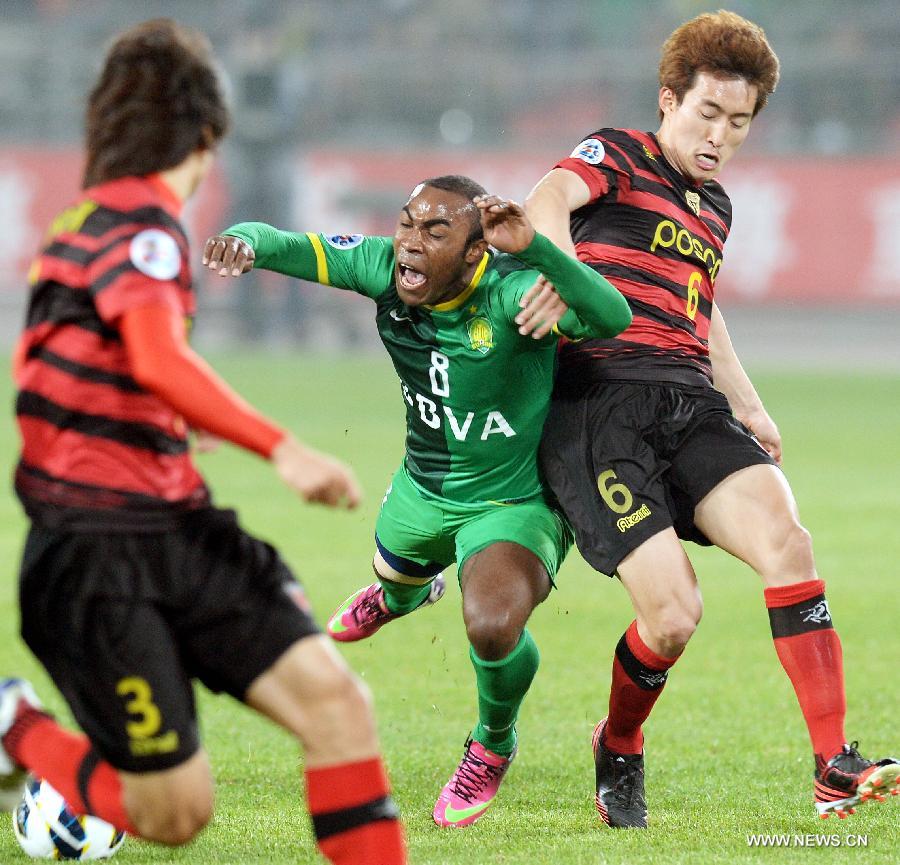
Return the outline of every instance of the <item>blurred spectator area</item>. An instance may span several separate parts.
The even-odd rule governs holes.
[[[452,3],[412,0],[181,0],[3,0],[0,32],[0,126],[7,141],[69,141],[78,136],[84,94],[97,69],[104,44],[116,30],[149,16],[170,15],[207,31],[234,81],[235,101],[259,139],[278,132],[300,143],[355,140],[370,146],[403,142],[416,145],[450,144],[501,148],[526,142],[538,147],[560,148],[599,124],[650,127],[655,121],[656,70],[660,44],[675,25],[692,16],[724,4],[682,0],[635,2],[628,0],[456,0]],[[747,145],[769,153],[898,153],[900,142],[900,7],[895,0],[796,0],[739,0],[727,6],[761,23],[783,62],[782,84]]]
[[[0,343],[7,344],[20,323],[27,266],[48,220],[78,190],[83,106],[108,41],[118,31],[148,17],[171,16],[207,32],[227,74],[236,119],[217,171],[185,214],[195,242],[237,220],[258,219],[301,231],[391,233],[398,203],[418,179],[435,174],[465,172],[501,194],[522,198],[537,179],[591,130],[610,124],[656,130],[656,75],[660,45],[675,26],[695,15],[725,5],[763,25],[783,64],[779,89],[756,122],[744,150],[722,178],[735,203],[735,223],[717,290],[724,308],[733,305],[763,310],[837,306],[839,320],[856,304],[888,308],[895,324],[900,303],[900,268],[893,238],[900,213],[900,14],[898,0],[824,0],[715,2],[603,0],[454,0],[299,0],[3,0],[0,21],[0,249],[9,265],[0,275],[0,304],[6,324]],[[366,301],[256,273],[232,284],[200,273],[201,317],[197,338],[225,344],[240,340],[266,344],[371,345],[373,334]]]

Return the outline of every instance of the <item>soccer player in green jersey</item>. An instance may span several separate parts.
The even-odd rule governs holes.
[[[441,827],[467,826],[486,813],[516,752],[515,718],[540,661],[538,651],[525,625],[531,612],[544,598],[573,538],[568,524],[547,502],[537,472],[537,447],[550,402],[558,332],[572,339],[617,335],[632,318],[623,296],[596,271],[566,255],[533,228],[519,205],[491,195],[469,178],[450,175],[418,184],[401,210],[394,238],[287,233],[259,223],[242,223],[207,241],[203,262],[222,275],[237,276],[256,267],[355,291],[376,301],[376,324],[399,377],[407,415],[406,455],[386,495],[377,523],[374,568],[379,581],[354,593],[331,618],[327,628],[334,639],[347,642],[368,638],[387,622],[438,600],[443,592],[442,569],[457,561],[468,640],[477,680],[479,719],[465,746],[463,759],[439,797],[432,816]],[[536,339],[519,331],[520,299],[541,274],[551,281],[569,308],[551,335]]]

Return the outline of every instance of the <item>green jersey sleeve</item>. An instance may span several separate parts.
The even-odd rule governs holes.
[[[264,223],[250,222],[237,224],[225,230],[222,234],[238,237],[250,245],[255,253],[254,268],[269,270],[302,279],[353,291],[374,299],[387,290],[393,280],[394,258],[392,239],[388,237],[368,237],[361,235],[330,235],[282,231]]]
[[[544,275],[553,284],[561,298],[568,304],[569,308],[555,328],[566,337],[575,340],[590,338],[608,338],[619,334],[631,324],[632,315],[625,297],[607,280],[595,270],[565,253],[542,234],[536,233],[530,245],[515,255],[522,263]],[[519,311],[517,304],[527,288],[516,291],[514,314]]]

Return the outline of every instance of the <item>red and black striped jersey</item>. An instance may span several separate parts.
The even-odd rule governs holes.
[[[731,221],[731,203],[721,185],[714,181],[697,185],[667,162],[653,133],[607,128],[592,133],[555,167],[572,171],[584,180],[590,191],[590,202],[571,214],[571,232],[579,258],[598,270],[622,292],[631,307],[634,323],[616,338],[564,344],[559,355],[562,381],[592,381],[606,379],[637,379],[709,386],[711,379],[708,339],[715,283]]]
[[[189,318],[195,310],[186,236],[179,219],[180,202],[158,176],[121,178],[89,189],[51,224],[44,247],[30,270],[31,288],[25,328],[18,349],[16,414],[24,446],[15,476],[16,490],[29,516],[41,524],[75,530],[156,530],[170,524],[182,512],[209,505],[209,493],[190,456],[185,422],[173,409],[134,380],[118,327],[121,316],[132,308],[164,304]]]

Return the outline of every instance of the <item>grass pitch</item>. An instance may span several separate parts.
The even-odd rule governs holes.
[[[544,659],[519,723],[521,752],[489,814],[472,828],[447,831],[433,825],[430,815],[435,797],[455,766],[475,716],[474,682],[454,582],[439,605],[391,625],[370,641],[341,649],[374,691],[383,745],[417,865],[526,865],[567,865],[831,861],[897,862],[900,800],[864,807],[847,821],[817,819],[812,804],[810,748],[795,699],[773,651],[760,585],[752,572],[720,551],[689,548],[707,602],[704,622],[674,671],[647,727],[647,790],[652,825],[646,832],[614,832],[599,826],[592,807],[593,771],[589,742],[594,723],[605,713],[613,647],[632,617],[625,593],[616,583],[593,573],[573,552],[558,578],[559,590],[534,614],[530,626]],[[847,732],[870,757],[899,751],[897,670],[900,648],[897,564],[900,559],[900,380],[887,376],[759,375],[756,384],[785,437],[785,468],[816,543],[817,558],[844,647],[849,708]],[[219,505],[236,505],[247,528],[275,542],[306,585],[321,622],[352,589],[370,581],[373,525],[383,491],[401,456],[404,425],[398,384],[386,358],[229,357],[214,364],[243,394],[305,439],[352,462],[367,490],[366,502],[356,514],[335,514],[299,504],[259,459],[230,448],[200,458]],[[239,705],[201,690],[202,730],[219,785],[215,823],[190,847],[170,851],[130,839],[117,858],[122,863],[310,863],[319,861],[302,802],[295,747],[286,735]],[[50,708],[68,723],[71,719],[52,686],[17,637],[15,577],[25,524],[16,502],[5,488],[0,495],[0,546],[7,573],[0,581],[0,673],[29,675]],[[763,849],[747,846],[753,832],[796,836],[790,848]],[[9,828],[0,828],[0,863],[25,862]],[[11,467],[18,446],[9,414],[0,427],[0,440]],[[1,395],[10,406],[10,389],[4,378]]]

